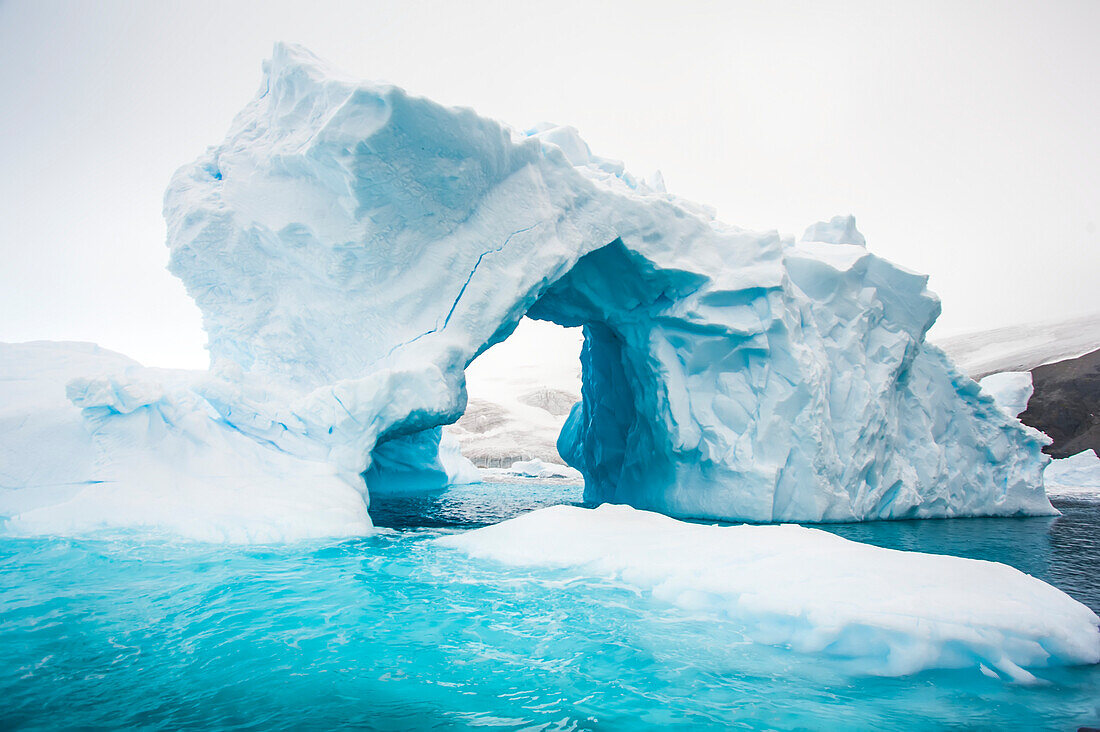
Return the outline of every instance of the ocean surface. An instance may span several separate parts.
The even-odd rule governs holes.
[[[662,604],[627,585],[558,570],[515,569],[471,559],[429,543],[431,537],[484,525],[545,505],[580,502],[579,486],[528,483],[457,487],[433,495],[376,499],[371,514],[384,531],[365,539],[248,547],[185,543],[134,535],[79,539],[0,539],[0,729],[116,727],[231,729],[539,729],[546,730],[688,728],[913,730],[958,728],[1071,730],[1100,723],[1100,666],[1036,670],[1043,683],[1024,686],[988,678],[974,670],[928,671],[904,678],[863,677],[823,659],[746,641],[736,622]],[[1057,499],[1063,517],[892,522],[821,527],[855,540],[884,546],[1003,561],[1054,584],[1094,609],[1100,609],[1100,499]]]

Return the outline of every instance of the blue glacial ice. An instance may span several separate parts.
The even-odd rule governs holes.
[[[636,509],[682,517],[771,521],[823,521],[1053,513],[1043,488],[1045,436],[1020,424],[924,337],[941,309],[925,278],[870,254],[851,216],[815,224],[800,241],[723,224],[708,210],[629,175],[621,163],[594,155],[573,128],[544,125],[521,134],[465,109],[446,108],[393,87],[348,79],[299,47],[278,45],[255,98],[238,114],[225,140],[176,173],[165,197],[170,266],[202,310],[212,363],[206,372],[154,370],[89,344],[40,343],[0,345],[0,517],[8,534],[63,534],[138,528],[211,541],[259,542],[368,533],[369,496],[479,479],[440,428],[460,418],[467,404],[464,370],[480,353],[508,337],[524,316],[583,328],[582,397],[562,428],[558,450],[584,476],[586,501],[633,506],[552,509],[442,542],[483,557],[521,564],[551,563],[619,574],[662,597],[742,618],[754,639],[850,657],[874,673],[897,674],[932,666],[979,664],[992,675],[1027,681],[1030,666],[1098,661],[1097,616],[1059,591],[1001,565],[878,550],[798,527],[703,527]]]
[[[380,485],[394,440],[429,445],[465,408],[464,368],[484,350],[507,337],[524,315],[584,329],[583,399],[563,429],[559,450],[586,478],[586,499],[626,503],[678,516],[772,520],[831,520],[1051,513],[1042,485],[1043,438],[1004,413],[924,337],[941,308],[921,277],[869,253],[850,216],[812,226],[800,242],[726,225],[705,208],[644,185],[615,161],[594,155],[573,128],[545,125],[520,134],[465,109],[446,108],[393,87],[350,80],[298,47],[278,45],[256,97],[237,117],[225,141],[176,174],[165,198],[172,271],[182,279],[203,312],[212,357],[211,406],[237,430],[286,453],[330,464],[352,485],[373,468]]]
[[[623,503],[680,517],[816,521],[1052,513],[1042,482],[1044,437],[1005,413],[924,336],[941,309],[925,278],[870,254],[851,216],[812,225],[800,241],[723,224],[708,209],[646,185],[618,162],[594,155],[573,128],[545,124],[521,134],[466,109],[447,108],[390,86],[351,80],[298,46],[277,45],[256,97],[238,114],[225,140],[176,173],[165,196],[170,264],[202,311],[211,357],[210,372],[178,374],[124,365],[67,375],[67,430],[81,423],[89,441],[74,452],[66,483],[105,493],[146,484],[143,474],[221,494],[251,483],[258,495],[284,496],[294,506],[314,493],[332,503],[333,533],[368,530],[370,519],[344,502],[364,503],[370,492],[477,479],[469,464],[441,439],[439,427],[458,420],[466,406],[464,368],[528,317],[584,328],[582,398],[560,434],[559,450],[584,476],[588,501]],[[39,458],[12,450],[5,464],[4,511],[11,523],[30,527],[33,510],[45,520],[52,499],[33,497]],[[285,521],[255,523],[260,535],[312,535],[325,529],[315,510]],[[138,513],[68,507],[74,521],[139,522]],[[24,438],[15,413],[0,436],[9,446]]]

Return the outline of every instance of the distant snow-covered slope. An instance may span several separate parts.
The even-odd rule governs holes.
[[[508,468],[516,462],[535,459],[550,463],[564,463],[556,448],[556,441],[569,410],[580,398],[580,368],[579,355],[583,337],[580,328],[565,328],[549,323],[525,318],[508,339],[482,354],[466,371],[469,400],[464,417],[445,430],[458,440],[464,455],[481,468]]]
[[[936,345],[946,351],[956,364],[974,378],[979,379],[991,373],[1029,371],[1038,366],[1080,356],[1100,348],[1100,311],[1094,314],[1063,320],[1025,324],[963,334],[935,340]]]
[[[938,345],[950,354],[962,368],[981,381],[982,389],[1010,414],[1019,416],[1024,423],[1049,435],[1055,442],[1043,450],[1056,458],[1045,470],[1045,485],[1048,495],[1100,495],[1100,461],[1091,445],[1095,444],[1094,409],[1098,396],[1094,388],[1097,354],[1100,350],[1100,313],[1066,320],[1029,324],[961,335],[939,341]]]

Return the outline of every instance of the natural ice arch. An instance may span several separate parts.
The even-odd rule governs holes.
[[[435,493],[456,484],[498,482],[539,475],[579,482],[580,474],[567,466],[557,447],[559,435],[573,405],[581,400],[580,355],[583,338],[582,327],[566,328],[552,322],[524,318],[509,337],[482,353],[465,370],[468,403],[461,417],[450,425],[377,445],[372,453],[370,468],[364,477],[373,509],[380,496],[398,494],[397,501],[407,502],[410,491]]]
[[[669,404],[667,371],[651,368],[650,344],[658,329],[652,308],[682,297],[702,287],[706,278],[689,272],[661,270],[617,240],[582,257],[570,272],[551,286],[526,314],[563,325],[585,327],[582,354],[582,401],[574,406],[558,441],[559,453],[585,476],[587,501],[642,504],[682,514],[694,514],[694,510],[684,505],[670,505],[662,494],[676,479],[673,461],[663,433],[669,426],[664,406]]]
[[[506,337],[524,315],[586,326],[584,405],[570,421],[562,442],[598,497],[687,516],[768,520],[825,520],[1050,512],[1042,487],[1042,438],[1003,413],[923,337],[940,310],[922,278],[867,253],[850,217],[811,227],[802,243],[724,225],[703,208],[643,184],[614,161],[595,157],[571,128],[547,127],[519,135],[468,110],[448,109],[390,87],[350,81],[298,47],[277,46],[258,95],[238,116],[225,141],[177,173],[166,196],[171,266],[200,306],[210,338],[213,376],[198,388],[219,421],[281,452],[332,465],[353,484],[387,444],[429,449],[437,427],[457,419],[466,405],[463,370],[478,354]]]

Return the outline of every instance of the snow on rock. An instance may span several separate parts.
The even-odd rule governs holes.
[[[298,46],[277,45],[255,98],[237,115],[224,141],[175,174],[164,199],[171,267],[202,311],[212,362],[208,375],[126,370],[111,381],[71,381],[68,394],[95,443],[90,456],[53,451],[62,461],[91,459],[94,470],[60,468],[88,482],[78,494],[101,497],[9,519],[30,530],[103,515],[115,499],[117,523],[178,523],[222,532],[222,518],[251,508],[262,536],[306,534],[321,526],[311,501],[332,510],[324,531],[361,531],[368,523],[358,492],[434,482],[469,468],[440,453],[441,427],[459,420],[468,405],[465,370],[478,356],[510,335],[524,316],[583,329],[581,402],[573,407],[558,438],[558,452],[585,476],[585,500],[620,502],[681,516],[778,520],[839,520],[1051,513],[1042,485],[1042,437],[1010,418],[924,336],[941,309],[925,278],[868,253],[850,217],[812,228],[798,245],[774,232],[751,232],[716,220],[712,210],[647,186],[616,161],[593,154],[572,128],[551,125],[520,134],[467,109],[449,109],[391,86],[350,80]],[[122,497],[141,488],[172,498],[126,511]],[[204,507],[228,485],[242,493],[233,506]]]
[[[994,670],[1004,678],[1024,682],[1035,679],[1025,668],[1100,663],[1100,620],[1090,609],[1050,585],[1003,564],[948,556],[890,550],[854,542],[824,531],[792,525],[764,526],[726,526],[693,524],[623,506],[604,505],[593,510],[567,506],[542,509],[493,526],[437,539],[438,544],[514,566],[564,568],[598,578],[612,577],[650,593],[654,599],[721,616],[743,625],[751,640],[843,658],[864,674],[905,675],[929,668],[955,667]]]
[[[359,535],[371,530],[363,498],[326,463],[300,459],[242,434],[216,415],[216,411],[199,393],[205,374],[144,368],[126,357],[87,343],[0,344],[0,523],[7,535],[84,534],[122,529],[139,529],[200,540],[243,542],[266,542],[318,537]]]
[[[1016,417],[1025,410],[1033,392],[1032,376],[1030,372],[1004,372],[991,374],[981,379],[979,383],[983,391],[993,398],[995,402],[1011,416]]]
[[[1031,371],[1035,391],[1028,401],[1026,410],[1019,415],[1021,421],[1049,436],[1053,442],[1043,451],[1055,458],[1066,458],[1088,449],[1100,450],[1100,348],[1079,357],[1039,366]]]
[[[1100,496],[1100,459],[1094,450],[1089,449],[1072,456],[1052,461],[1045,471],[1045,477],[1048,493],[1055,495],[1083,495]]]
[[[936,343],[964,370],[977,379],[993,373],[1013,371],[1030,371],[1039,366],[1078,357],[1100,348],[1100,312],[1074,318],[1033,323],[962,334],[937,339]]]

